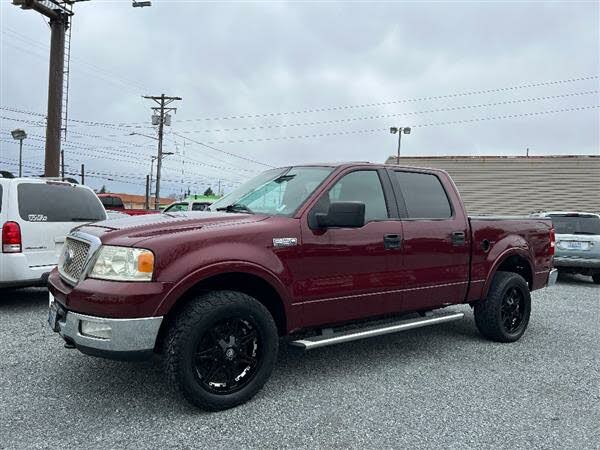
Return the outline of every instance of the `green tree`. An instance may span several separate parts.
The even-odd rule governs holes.
[[[211,188],[212,187],[208,187],[204,192],[203,196],[213,196],[214,194],[214,193]]]

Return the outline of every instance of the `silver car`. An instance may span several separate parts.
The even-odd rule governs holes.
[[[595,284],[600,284],[600,214],[581,212],[567,212],[555,211],[540,213],[539,216],[551,218],[555,229],[556,237],[556,244],[554,260],[554,266],[562,272],[576,273],[591,276]]]

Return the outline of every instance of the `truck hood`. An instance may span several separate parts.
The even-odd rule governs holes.
[[[221,226],[235,226],[262,221],[268,218],[268,216],[252,214],[198,211],[142,215],[112,220],[107,220],[81,226],[76,230],[99,237],[103,241],[110,239],[112,244],[114,239],[119,239],[119,245],[133,245],[141,240],[161,235],[196,230],[203,228]]]

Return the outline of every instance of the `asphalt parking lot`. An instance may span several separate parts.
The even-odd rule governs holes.
[[[584,277],[567,277],[552,288],[534,292],[531,325],[523,338],[515,344],[497,344],[483,340],[477,333],[468,307],[458,307],[469,315],[462,321],[321,349],[303,355],[284,347],[270,382],[250,403],[221,413],[206,413],[194,409],[168,390],[158,362],[124,363],[92,358],[63,348],[61,340],[46,327],[47,290],[29,289],[0,292],[0,448],[83,447],[88,448],[239,447],[335,447],[570,448],[600,448],[600,288]]]

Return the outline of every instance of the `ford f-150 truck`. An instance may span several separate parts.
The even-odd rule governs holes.
[[[225,409],[247,401],[265,384],[274,366],[281,336],[297,348],[310,349],[460,319],[463,312],[431,312],[457,303],[473,306],[476,327],[485,338],[501,342],[518,341],[528,325],[531,308],[530,292],[554,283],[554,231],[548,218],[468,217],[455,185],[445,171],[364,163],[305,165],[267,170],[210,206],[210,211],[141,216],[95,223],[79,227],[68,236],[58,267],[49,277],[50,301],[49,324],[66,341],[65,345],[90,355],[126,359],[161,354],[171,383],[193,404],[209,410]]]

